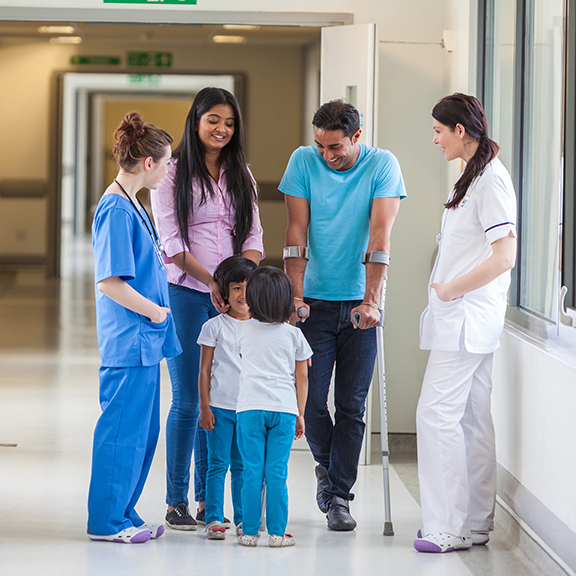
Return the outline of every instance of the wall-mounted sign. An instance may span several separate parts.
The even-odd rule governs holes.
[[[99,56],[87,55],[83,56],[75,55],[70,58],[70,64],[75,65],[111,65],[116,66],[121,64],[121,58],[117,56]]]
[[[165,4],[175,4],[196,5],[197,1],[195,0],[103,0],[104,3],[109,3],[132,4],[154,4],[158,5]]]
[[[168,52],[139,52],[129,51],[127,54],[126,62],[128,66],[147,67],[153,67],[168,68],[172,66],[172,53]]]
[[[160,85],[161,81],[161,76],[159,75],[134,74],[129,75],[129,84],[153,85],[155,86]]]

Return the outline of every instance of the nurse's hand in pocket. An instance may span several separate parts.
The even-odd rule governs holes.
[[[163,323],[170,311],[170,309],[166,307],[157,306],[157,313],[153,316],[150,317],[150,321],[153,323]]]
[[[430,287],[431,287],[435,290],[438,297],[442,302],[450,302],[454,300],[462,295],[454,294],[450,283],[441,284],[439,283],[430,283]]]

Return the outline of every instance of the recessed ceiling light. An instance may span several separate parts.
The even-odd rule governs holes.
[[[238,44],[246,42],[246,37],[242,36],[224,35],[216,35],[211,39],[216,43],[227,43]]]
[[[50,39],[50,43],[53,44],[79,44],[82,42],[82,38],[79,36],[62,36],[60,37],[55,37]]]
[[[229,30],[241,30],[252,31],[259,30],[261,26],[255,25],[233,24],[225,24],[222,28]]]
[[[73,26],[42,26],[38,28],[38,32],[44,34],[74,34],[77,32]]]

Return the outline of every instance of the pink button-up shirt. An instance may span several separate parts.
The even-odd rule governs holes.
[[[230,206],[225,167],[221,167],[218,184],[212,183],[215,194],[213,198],[208,197],[205,203],[200,206],[200,182],[194,182],[193,191],[193,213],[189,219],[189,228],[190,252],[211,275],[219,263],[226,258],[233,255],[233,231],[235,224],[235,211]],[[168,257],[188,250],[179,230],[174,197],[176,162],[171,160],[167,176],[160,181],[158,189],[150,191],[150,201],[161,241]],[[257,208],[255,205],[253,223],[249,234],[242,247],[242,252],[249,250],[259,251],[264,258],[263,233]],[[170,283],[179,284],[183,271],[170,261],[167,265],[167,276]],[[209,292],[208,286],[187,275],[181,285],[202,292]]]

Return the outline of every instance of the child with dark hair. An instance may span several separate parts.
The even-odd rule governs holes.
[[[227,312],[210,319],[203,325],[197,341],[201,348],[199,380],[200,426],[207,431],[208,467],[206,479],[206,495],[205,518],[207,539],[224,540],[226,535],[225,526],[227,522],[223,514],[225,477],[229,467],[231,474],[231,487],[234,510],[234,523],[239,533],[242,520],[241,492],[242,488],[242,462],[237,444],[236,421],[236,408],[240,378],[240,358],[236,343],[236,331],[238,324],[250,319],[245,293],[247,276],[258,266],[245,257],[233,256],[222,261],[215,270],[214,279],[218,284],[219,290],[229,307]]]
[[[266,519],[270,547],[294,546],[294,536],[285,533],[288,515],[287,468],[292,442],[304,435],[304,411],[308,388],[307,370],[312,351],[301,330],[287,323],[293,311],[293,288],[290,280],[284,272],[272,267],[263,267],[255,270],[248,278],[246,289],[246,299],[252,319],[237,326],[238,348],[242,357],[240,388],[237,405],[238,439],[244,470],[244,485],[242,491],[243,522],[239,542],[243,546],[257,546],[261,514],[264,478],[267,490]]]

